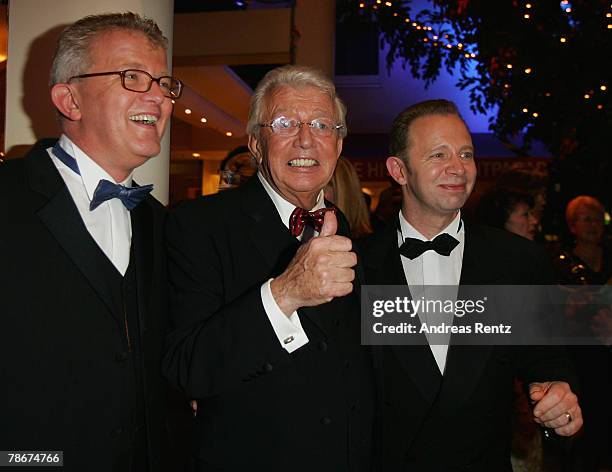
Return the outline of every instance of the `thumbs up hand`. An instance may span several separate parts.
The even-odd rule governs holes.
[[[355,275],[353,268],[357,262],[356,254],[352,250],[352,241],[347,237],[336,235],[338,225],[336,215],[330,211],[325,213],[323,225],[319,234],[300,247],[284,272],[270,283],[272,294],[279,308],[288,316],[301,307],[308,306],[316,306],[330,301],[334,298],[344,296],[352,292]]]
[[[323,237],[332,236],[336,234],[337,230],[337,219],[336,215],[334,211],[327,211],[324,216],[324,220],[318,237]]]

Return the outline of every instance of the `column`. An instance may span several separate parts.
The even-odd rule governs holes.
[[[297,42],[295,60],[296,64],[315,67],[321,70],[329,77],[333,79],[334,73],[335,18],[335,0],[296,0],[295,13],[295,26],[300,37]]]

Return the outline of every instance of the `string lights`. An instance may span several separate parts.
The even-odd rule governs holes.
[[[423,33],[422,42],[431,44],[434,47],[440,47],[447,50],[452,50],[456,48],[458,50],[464,50],[464,45],[460,42],[456,44],[449,40],[449,35],[447,34],[443,35],[444,41],[437,35],[433,33],[433,27],[416,21],[407,16],[401,14],[397,12],[393,12],[392,16],[397,18],[403,16],[403,21],[407,26]],[[382,4],[382,0],[376,0],[374,4],[370,5],[365,2],[359,2],[359,8],[363,10],[370,6],[372,10],[377,11]],[[466,51],[463,56],[467,59],[475,59],[477,55],[471,51]],[[393,6],[393,2],[388,1],[384,3],[385,7],[389,8]]]
[[[461,42],[456,43],[451,40],[448,34],[440,35],[434,34],[432,26],[421,23],[395,10],[391,16],[398,18],[402,21],[402,15],[405,27],[420,32],[421,37],[420,41],[423,43],[439,49],[451,52],[455,50],[462,51],[461,56],[467,60],[473,60],[477,59],[477,55],[470,46],[466,46]],[[561,11],[568,15],[567,17],[570,28],[575,26],[573,19],[571,18],[572,6],[569,0],[561,0],[560,5]],[[535,9],[534,4],[529,1],[523,5],[524,9],[522,13],[523,20],[531,20]],[[375,12],[384,6],[382,0],[376,0],[375,3],[363,2],[359,2],[359,8],[363,10],[370,6]],[[535,75],[534,67],[525,67],[521,69],[526,76]],[[591,100],[594,96],[594,91],[583,92],[582,96],[585,101]],[[506,63],[505,68],[509,73],[513,73],[514,65],[511,63]],[[558,40],[562,44],[567,44],[568,40],[567,36],[561,35]],[[600,92],[607,92],[607,85],[601,84],[598,88]],[[609,19],[612,18],[612,3],[609,10],[604,16]],[[538,118],[540,114],[536,111],[532,111],[529,115],[534,118]],[[393,2],[385,1],[384,7],[389,8],[393,7]],[[604,108],[603,104],[599,103],[595,106],[599,111]],[[521,111],[528,115],[529,109],[525,106]],[[545,92],[544,96],[549,98],[553,95],[549,92]],[[503,85],[504,89],[510,89],[509,83]],[[608,23],[607,28],[612,30],[612,23]]]

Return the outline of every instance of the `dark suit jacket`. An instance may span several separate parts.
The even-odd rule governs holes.
[[[513,400],[513,378],[518,374],[526,383],[549,380],[573,380],[565,355],[555,348],[496,346],[452,346],[452,336],[443,377],[440,373],[429,346],[399,346],[379,347],[375,349],[375,362],[382,403],[381,408],[382,423],[381,436],[383,470],[396,472],[403,471],[435,472],[454,471],[510,471],[510,431]],[[504,231],[466,224],[463,260],[460,285],[514,285],[550,283],[550,264],[545,253],[529,241]],[[386,229],[363,243],[360,254],[364,265],[367,284],[406,285],[406,281],[398,249],[396,225],[389,225]]]
[[[67,188],[45,150],[53,141],[38,142],[25,158],[8,162],[0,167],[0,305],[2,327],[0,331],[0,358],[2,385],[0,396],[0,450],[64,450],[64,471],[96,471],[127,470],[122,461],[129,449],[134,402],[130,401],[139,391],[144,393],[150,470],[159,470],[162,435],[163,380],[159,367],[167,303],[165,295],[165,260],[162,249],[163,207],[151,196],[132,211],[132,254],[135,259],[138,297],[140,351],[129,353],[125,333],[124,309],[111,289],[111,280],[117,280],[118,273],[87,231]],[[142,385],[134,385],[132,361],[138,364]]]
[[[347,296],[317,307],[299,309],[299,316],[310,342],[289,355],[280,345],[262,305],[260,287],[267,280],[283,272],[300,244],[282,223],[274,206],[258,179],[254,178],[240,188],[186,203],[170,216],[168,225],[169,269],[172,289],[171,304],[174,330],[169,334],[163,369],[168,379],[198,401],[198,414],[195,421],[197,460],[201,470],[269,470],[324,471],[369,470],[373,409],[373,384],[369,354],[359,344],[359,308],[356,296]],[[347,234],[346,221],[341,217],[340,233]]]

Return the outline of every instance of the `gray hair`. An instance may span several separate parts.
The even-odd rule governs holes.
[[[394,120],[391,128],[389,140],[389,149],[390,155],[400,157],[407,165],[409,162],[407,152],[411,145],[410,141],[410,128],[415,120],[422,117],[434,115],[454,115],[461,119],[465,123],[455,104],[451,101],[442,99],[434,99],[420,102],[410,106],[400,113]]]
[[[52,86],[58,83],[66,83],[71,77],[86,72],[91,65],[90,47],[94,39],[99,35],[109,31],[123,30],[143,33],[150,40],[152,44],[163,49],[167,49],[168,41],[156,23],[152,20],[131,12],[124,13],[112,13],[86,16],[64,29],[59,38],[50,74],[50,85]]]
[[[247,133],[259,139],[265,101],[273,91],[282,86],[288,86],[297,88],[309,86],[316,87],[329,96],[334,106],[337,123],[343,126],[338,131],[340,137],[344,138],[347,133],[346,122],[346,107],[336,93],[335,87],[332,81],[320,71],[311,67],[291,65],[287,65],[269,71],[258,84],[252,97],[247,126]]]

